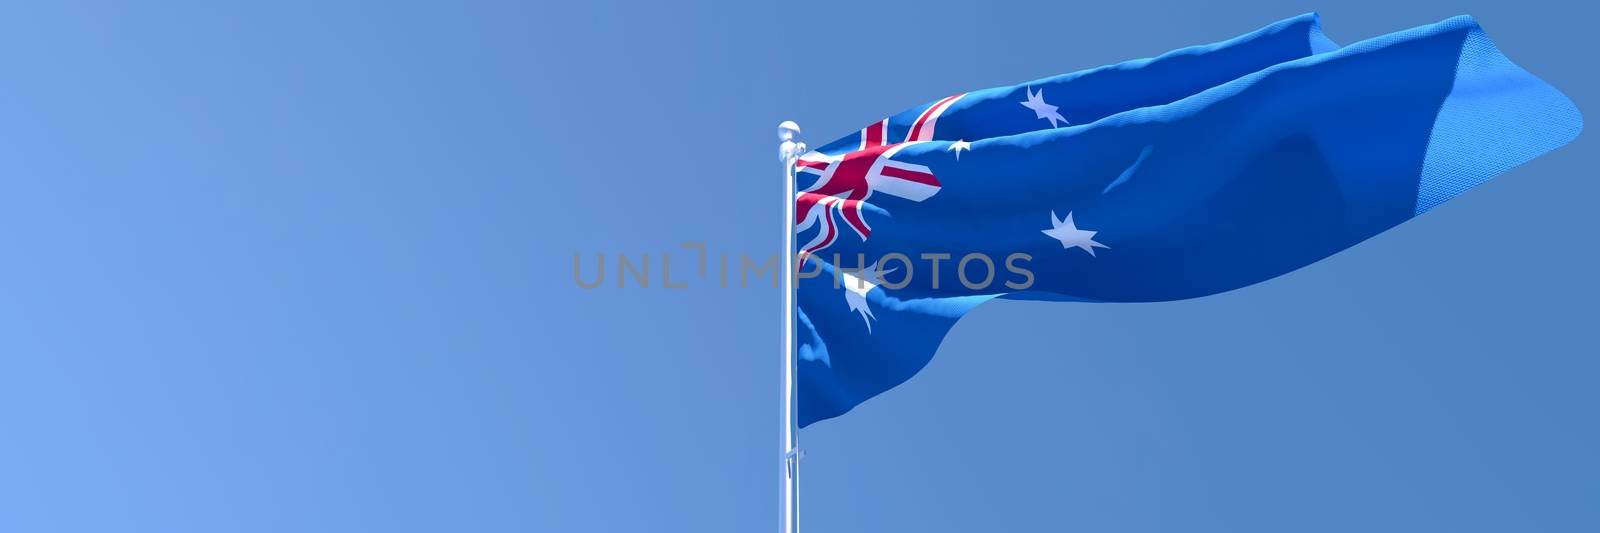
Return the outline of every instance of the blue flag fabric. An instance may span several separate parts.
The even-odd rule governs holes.
[[[1229,41],[1018,85],[959,94],[891,116],[803,156],[797,161],[796,230],[801,260],[797,282],[797,401],[800,426],[837,416],[910,378],[930,360],[951,325],[973,307],[994,298],[1095,302],[1146,302],[1193,298],[1247,286],[1303,267],[1386,230],[1506,170],[1571,141],[1582,128],[1581,116],[1567,97],[1507,60],[1470,17],[1458,17],[1339,48],[1323,36],[1316,16],[1306,14]]]

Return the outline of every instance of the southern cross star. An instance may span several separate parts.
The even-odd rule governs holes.
[[[1068,249],[1076,247],[1088,252],[1091,256],[1095,256],[1094,248],[1110,248],[1092,239],[1098,232],[1079,229],[1075,224],[1071,211],[1064,220],[1056,218],[1055,214],[1052,210],[1051,215],[1052,228],[1040,231],[1045,234],[1061,242],[1064,248]]]
[[[1042,87],[1038,92],[1034,92],[1029,88],[1025,88],[1027,95],[1027,100],[1020,104],[1036,112],[1037,119],[1046,119],[1050,121],[1053,128],[1057,127],[1057,121],[1071,125],[1058,111],[1058,107],[1045,102],[1042,96]]]

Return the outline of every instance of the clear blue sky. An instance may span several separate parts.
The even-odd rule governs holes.
[[[9,5],[0,20],[0,531],[761,531],[777,528],[778,292],[694,283],[687,290],[577,289],[571,275],[573,253],[674,254],[674,276],[695,280],[686,241],[706,242],[711,253],[769,253],[778,246],[782,202],[773,126],[793,118],[815,145],[893,111],[961,90],[1007,84],[1222,39],[1304,11],[1321,11],[1328,36],[1342,44],[1464,13],[1474,15],[1509,57],[1588,108],[1600,95],[1589,44],[1597,6],[1567,1],[1047,2],[990,6],[975,2],[669,4],[284,2],[252,6],[59,2]],[[1588,135],[1351,251],[1273,281],[1217,297],[1148,306],[1005,302],[984,305],[957,326],[929,368],[903,387],[805,431],[804,521],[807,531],[1493,531],[1600,531],[1600,393],[1594,303],[1600,300],[1595,134]]]

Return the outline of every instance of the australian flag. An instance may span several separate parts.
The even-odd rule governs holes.
[[[1476,185],[1574,139],[1583,126],[1579,112],[1564,95],[1509,61],[1470,17],[1459,17],[1341,47],[1323,36],[1317,16],[1305,14],[1227,41],[1016,85],[957,94],[887,117],[798,158],[795,198],[798,265],[796,331],[798,420],[801,426],[837,416],[910,378],[929,362],[949,328],[973,307],[995,298],[1088,302],[1148,302],[1194,298],[1248,286],[1311,264],[1408,220]]]

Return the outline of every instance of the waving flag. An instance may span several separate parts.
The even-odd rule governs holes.
[[[1464,16],[1339,48],[1323,36],[1316,16],[1306,14],[1228,41],[1018,85],[957,94],[884,118],[797,160],[796,242],[803,259],[797,284],[798,418],[801,426],[839,415],[910,378],[930,360],[950,326],[974,306],[995,298],[1093,302],[1139,302],[1184,299],[1240,288],[1303,267],[1386,230],[1504,171],[1571,141],[1583,127],[1580,114],[1562,94],[1507,60],[1473,20]]]

